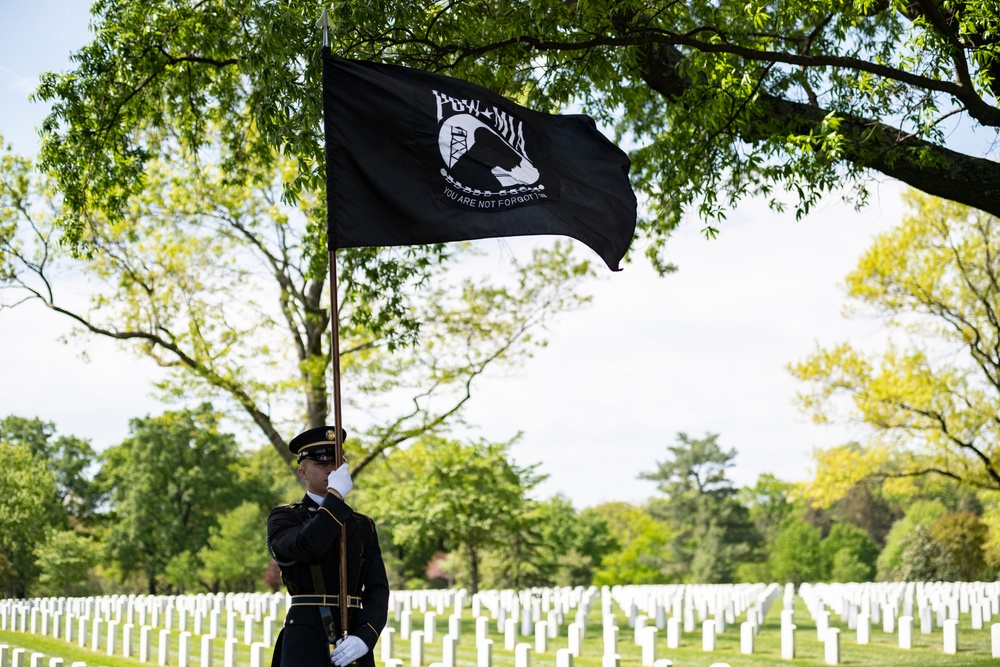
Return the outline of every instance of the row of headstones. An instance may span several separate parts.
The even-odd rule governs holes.
[[[807,606],[816,624],[817,639],[824,644],[824,657],[826,664],[840,664],[840,629],[829,625],[829,612],[820,606],[814,606],[816,612]],[[794,613],[794,588],[789,584],[786,588],[784,599],[784,608],[781,613],[781,659],[793,660],[796,655]],[[900,616],[897,625],[890,605],[883,619],[883,631],[891,634],[898,627],[898,647],[905,650],[911,649],[913,645],[914,618],[910,616]],[[945,618],[941,624],[943,631],[943,653],[948,654],[957,654],[959,646],[958,618]],[[857,645],[866,645],[870,643],[871,633],[869,612],[857,612],[847,617],[853,621],[856,632]],[[991,628],[991,657],[1000,657],[1000,624],[993,624]],[[812,585],[803,584],[799,591],[800,596],[809,603],[815,592]],[[929,627],[925,633],[931,633]]]
[[[0,644],[0,667],[45,667],[45,654],[34,652],[29,655],[24,648],[12,648],[7,645]],[[189,647],[190,633],[182,633],[176,663],[177,667],[194,667],[190,660]],[[253,643],[250,652],[250,667],[265,667],[265,646],[261,643]],[[238,667],[236,642],[227,641],[224,653],[224,667]],[[211,638],[203,637],[200,667],[212,667],[212,645]],[[163,666],[170,665],[169,643],[163,643],[162,630],[158,665]],[[63,667],[65,661],[61,658],[53,657],[49,659],[48,667]],[[86,662],[72,662],[70,667],[86,667]]]
[[[883,625],[886,632],[893,632],[896,618],[902,616],[919,617],[921,630],[924,634],[932,632],[936,621],[937,627],[943,627],[945,619],[959,619],[961,615],[968,614],[973,629],[982,629],[1000,610],[1000,582],[961,582],[949,583],[940,582],[933,584],[912,583],[898,584],[803,584],[800,593],[814,617],[828,607],[854,630],[857,617],[863,612],[868,614],[870,622]]]
[[[126,658],[134,657],[143,663],[152,661],[154,629],[148,625],[139,628],[139,642],[137,647],[134,641],[134,627],[129,624],[120,625],[115,621],[108,621],[105,632],[102,620],[80,618],[76,638],[79,647],[98,652],[104,649],[109,657],[118,654]],[[193,635],[189,632],[179,632],[176,660],[171,660],[171,631],[162,629],[158,631],[158,640],[156,644],[157,665],[175,664],[179,667],[195,667],[190,658]],[[249,626],[245,643],[250,649],[252,663],[268,647],[272,645],[273,624],[265,623],[263,642],[252,642]],[[212,634],[202,634],[200,640],[199,667],[211,667],[214,643],[218,638]],[[240,641],[231,637],[224,639],[223,650],[225,667],[235,667]],[[69,642],[74,641],[73,624],[66,624],[64,634],[59,633],[60,624],[53,624],[51,637]],[[11,631],[27,632],[26,627],[10,627]],[[4,661],[0,661],[0,667],[8,667]],[[49,634],[44,628],[42,634]]]
[[[486,639],[477,644],[476,667],[493,667],[493,640]],[[442,652],[442,661],[430,663],[429,667],[454,667],[456,663],[454,642],[449,641],[450,636],[446,636]],[[514,646],[514,667],[530,667],[532,648],[531,644],[519,643]],[[574,667],[574,655],[571,648],[556,650],[556,667]],[[602,658],[602,667],[621,667],[621,654],[605,654]],[[673,662],[668,659],[656,659],[651,662],[642,664],[652,667],[673,667]],[[383,660],[385,667],[403,667],[404,661],[398,658],[386,658],[383,652]],[[411,665],[416,666],[423,664],[423,654],[414,655],[411,650]],[[709,667],[731,667],[728,663],[714,663]]]
[[[93,651],[100,650],[103,644],[113,647],[120,632],[124,646],[131,646],[133,632],[137,626],[112,620],[104,621],[101,617],[90,618],[86,616],[76,617],[69,611],[64,617],[60,612],[51,613],[44,610],[23,608],[10,613],[0,612],[0,630],[40,634],[71,642],[76,638],[81,647],[87,646],[88,637]],[[254,616],[247,616],[240,622],[233,611],[227,614],[224,636],[225,640],[237,640],[238,627],[242,625],[242,638],[245,645],[252,645],[259,636],[262,643],[270,646],[275,636],[276,619],[270,616],[259,619]],[[193,634],[199,636],[220,637],[222,628],[220,616],[216,611],[211,613],[207,629],[199,616],[195,619]],[[141,633],[155,630],[154,626],[144,625],[139,627]],[[165,628],[158,631],[168,635],[173,631]],[[183,625],[178,629],[182,633],[186,632]]]
[[[529,606],[507,605],[495,606],[497,630],[504,638],[504,648],[508,651],[531,650],[531,644],[518,644],[518,636],[534,635],[534,652],[545,653],[549,650],[549,640],[558,637],[561,608],[551,609],[546,620],[534,620]],[[613,596],[611,590],[598,591],[594,588],[591,594],[580,597],[576,621],[567,626],[567,653],[577,658],[582,653],[589,604],[600,594],[601,598],[604,656],[618,655],[618,628],[613,608]],[[668,649],[680,648],[682,620],[675,616],[664,620],[662,612],[653,619],[637,614],[635,604],[628,609],[633,641],[641,650],[642,664],[648,666],[658,661],[657,651],[659,630],[666,626]],[[753,588],[756,599],[747,597],[739,603],[740,610],[747,606],[748,621],[741,625],[741,642],[752,652],[753,641],[768,610],[781,593],[781,588],[774,584],[768,586],[759,585]],[[415,667],[423,665],[425,645],[434,642],[437,635],[437,614],[429,610],[424,614],[422,631],[412,628],[412,617],[407,608],[399,613],[399,638],[410,643],[410,662]],[[717,595],[726,587],[721,587],[712,594],[730,603],[716,605],[717,615],[702,623],[702,646],[705,651],[714,651],[716,635],[726,630],[726,614],[721,610],[728,609],[731,614],[735,607],[729,597]],[[462,616],[453,613],[448,620],[448,632],[441,638],[444,667],[454,667],[454,649],[460,638]],[[493,642],[487,637],[491,621],[488,616],[476,616],[476,651],[492,651]],[[395,658],[395,637],[398,630],[388,623],[380,641],[383,663]],[[681,605],[675,605],[675,611],[681,611]],[[693,609],[695,605],[689,604],[686,609]]]
[[[253,613],[261,615],[268,611],[273,615],[286,601],[286,593],[228,593],[188,595],[116,595],[81,597],[52,597],[2,601],[10,604],[62,612],[69,611],[77,615],[100,616],[106,619],[136,623],[157,627],[162,623],[170,623],[175,613],[179,616],[181,611],[193,615],[200,612],[203,616],[214,610],[233,611],[244,614]]]
[[[538,588],[519,591],[488,591],[474,595],[471,600],[472,618],[480,617],[487,610],[496,621],[498,632],[503,632],[507,619],[519,620],[521,636],[533,635],[534,622],[545,619],[551,628],[562,625],[571,611],[576,610],[576,622],[584,623],[591,609],[600,598],[602,616],[609,615],[615,602],[627,613],[629,627],[634,627],[638,617],[643,614],[661,630],[666,627],[668,613],[681,620],[685,632],[693,632],[697,624],[709,617],[717,618],[720,628],[736,622],[736,617],[751,607],[767,605],[781,593],[776,584],[742,584],[738,585],[629,586],[549,589]],[[391,596],[390,605],[404,635],[414,609],[441,617],[454,604],[452,615],[462,617],[464,591],[402,591]]]

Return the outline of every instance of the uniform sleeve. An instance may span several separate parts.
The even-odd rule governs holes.
[[[379,545],[374,523],[371,523],[371,539],[368,552],[370,560],[367,565],[362,596],[362,608],[359,618],[359,626],[355,632],[365,643],[373,651],[387,620],[389,589],[386,571]]]
[[[328,492],[319,508],[304,523],[295,508],[286,506],[276,507],[270,512],[267,525],[268,539],[275,557],[282,561],[295,561],[308,564],[319,563],[322,556],[337,537],[351,515],[351,511],[344,501]]]

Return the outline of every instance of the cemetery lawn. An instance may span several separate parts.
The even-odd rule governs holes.
[[[754,655],[740,655],[739,624],[728,626],[726,632],[718,636],[716,650],[710,653],[702,651],[700,625],[696,632],[683,634],[680,649],[666,649],[666,630],[659,632],[656,658],[672,660],[675,667],[708,667],[716,663],[727,663],[731,667],[824,666],[824,646],[816,637],[816,630],[800,598],[796,598],[796,659],[787,661],[780,659],[780,600],[770,610],[756,639]],[[854,666],[958,667],[995,666],[998,661],[991,657],[990,626],[974,631],[967,615],[963,615],[959,628],[959,651],[957,655],[944,655],[942,631],[938,628],[930,635],[921,634],[917,622],[913,635],[913,649],[898,649],[897,635],[885,633],[880,625],[871,625],[871,643],[862,647],[856,643],[856,633],[836,618],[831,619],[831,627],[840,627],[840,664]],[[62,658],[66,667],[73,662],[85,662],[88,667],[153,667],[157,665],[156,634],[150,662],[108,655],[104,650],[96,652],[58,639],[25,633],[0,631],[0,644],[44,654],[47,658]],[[600,618],[592,612],[580,656],[573,659],[573,667],[602,667],[601,653],[603,642]],[[475,623],[466,609],[456,653],[458,667],[478,667],[474,644]],[[618,644],[622,667],[641,667],[641,650],[633,642],[627,620],[619,608],[617,612],[619,631]],[[490,637],[493,641],[493,667],[515,667],[514,652],[505,650],[503,636],[496,632],[496,622],[490,622]],[[545,654],[531,653],[530,667],[556,667],[555,650],[568,646],[564,626],[559,637],[550,640]],[[423,667],[441,661],[441,635],[447,630],[447,621],[438,618],[435,641],[425,645]],[[410,643],[399,638],[397,632],[394,656],[402,660],[404,667],[410,667]],[[200,640],[195,635],[191,642],[191,653],[188,664],[192,667],[200,666]],[[215,640],[211,665],[224,666],[223,641]],[[250,666],[249,649],[241,643],[236,667]],[[178,638],[176,631],[172,636],[169,665],[177,665]],[[414,610],[413,625],[415,629],[423,627],[422,615]],[[265,650],[264,667],[270,664],[271,653],[269,647]],[[379,645],[376,649],[376,663],[383,667]],[[518,642],[534,644],[533,638],[523,637]]]

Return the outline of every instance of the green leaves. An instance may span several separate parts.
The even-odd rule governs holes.
[[[791,205],[800,217],[807,214],[823,194],[846,186],[860,204],[867,198],[863,173],[872,169],[997,214],[995,193],[1000,171],[993,163],[948,149],[951,117],[964,113],[988,140],[1000,128],[998,14],[988,2],[955,6],[948,21],[938,20],[936,5],[858,2],[643,3],[596,0],[568,4],[559,0],[506,3],[466,0],[447,3],[345,1],[335,7],[331,36],[333,51],[341,56],[407,65],[469,79],[545,112],[581,105],[632,147],[634,184],[644,193],[650,258],[661,271],[671,270],[661,248],[684,216],[696,213],[712,236],[730,209],[747,196],[765,195],[776,210]],[[126,219],[130,202],[143,192],[152,162],[170,152],[193,156],[212,150],[235,181],[274,164],[279,155],[293,159],[297,171],[283,186],[285,203],[323,188],[318,7],[298,0],[277,5],[256,0],[188,4],[104,0],[94,5],[95,40],[75,55],[75,71],[45,76],[35,98],[54,105],[43,126],[42,164],[55,177],[68,205],[61,217],[71,244],[85,243],[87,229],[105,219],[113,224]],[[314,273],[318,273],[322,252],[319,242],[310,244]]]
[[[794,375],[810,385],[801,397],[803,407],[821,421],[844,416],[842,396],[851,400],[849,414],[873,428],[872,446],[861,455],[847,450],[821,454],[816,499],[828,503],[844,486],[831,480],[851,470],[855,478],[876,473],[902,477],[932,473],[950,477],[975,488],[1000,488],[1000,471],[996,468],[998,427],[995,406],[1000,388],[1000,328],[995,310],[1000,290],[997,254],[1000,232],[996,217],[915,193],[909,196],[914,211],[900,227],[879,237],[847,278],[848,292],[854,302],[884,319],[898,343],[890,341],[882,355],[863,354],[847,344],[820,350],[791,368]]]
[[[526,496],[543,478],[534,472],[535,466],[520,467],[510,462],[508,456],[510,443],[463,443],[436,438],[427,438],[407,449],[394,453],[386,470],[370,479],[363,492],[363,505],[390,529],[394,544],[406,550],[423,551],[440,543],[450,550],[461,550],[468,564],[468,584],[473,592],[478,591],[480,559],[490,549],[508,543],[522,534],[533,503]]]

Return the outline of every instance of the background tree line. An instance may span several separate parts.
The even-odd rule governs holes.
[[[753,486],[737,488],[728,477],[737,452],[722,448],[715,433],[697,439],[680,432],[664,458],[642,477],[656,482],[659,493],[640,506],[615,501],[577,510],[564,496],[536,499],[531,492],[543,478],[536,467],[511,464],[508,443],[462,442],[431,436],[389,456],[366,474],[351,499],[358,509],[376,516],[393,587],[519,588],[528,586],[764,581],[975,580],[1000,575],[1000,493],[978,493],[949,479],[913,486],[905,495],[871,479],[857,484],[829,507],[819,508],[804,497],[803,487],[763,474]],[[12,415],[0,421],[0,584],[7,596],[82,595],[117,592],[169,593],[279,589],[277,569],[267,555],[262,533],[269,507],[301,497],[301,489],[272,448],[243,451],[234,436],[219,429],[220,415],[207,405],[131,420],[129,438],[96,454],[87,441],[56,434],[51,423]]]

